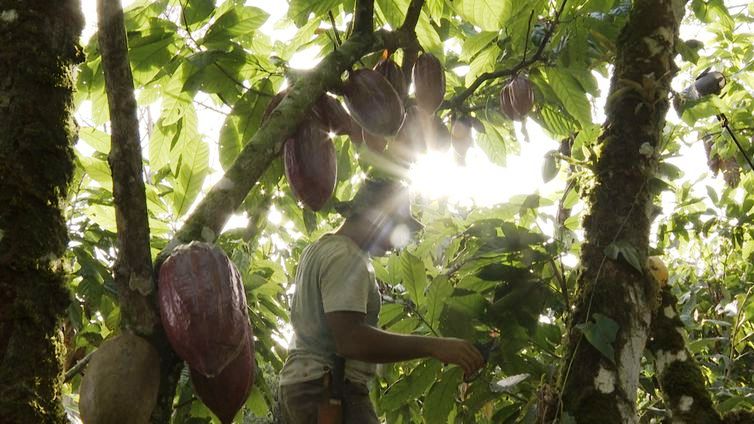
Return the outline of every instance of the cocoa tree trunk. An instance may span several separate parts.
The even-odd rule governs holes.
[[[152,423],[168,423],[172,414],[172,403],[182,363],[171,348],[162,328],[155,299],[156,292],[151,255],[148,217],[137,112],[132,75],[128,58],[128,51],[122,6],[119,0],[97,0],[97,9],[99,25],[98,38],[101,51],[107,96],[111,119],[111,149],[107,160],[112,171],[113,190],[118,236],[118,256],[114,268],[114,277],[118,290],[122,321],[121,326],[150,339],[160,354],[160,385],[157,405],[152,414]]]
[[[568,336],[568,347],[561,373],[558,411],[580,423],[637,423],[635,404],[641,360],[650,329],[652,314],[658,303],[659,287],[642,274],[648,247],[652,198],[648,183],[656,167],[667,109],[670,83],[677,69],[673,61],[679,25],[684,12],[685,0],[636,0],[627,23],[618,39],[616,61],[606,108],[607,118],[600,140],[603,150],[595,170],[596,184],[590,196],[590,214],[583,220],[586,234],[581,258],[584,268],[579,280],[579,290]],[[612,332],[618,324],[614,341],[592,338],[591,343],[585,335],[594,330]]]
[[[3,422],[38,423],[67,423],[61,401],[62,367],[62,343],[60,321],[70,301],[70,295],[66,288],[66,276],[61,259],[69,242],[60,204],[65,199],[74,168],[73,144],[77,136],[77,128],[73,118],[72,92],[73,88],[72,67],[84,59],[77,42],[84,24],[78,0],[34,1],[0,0],[0,146],[0,416]]]

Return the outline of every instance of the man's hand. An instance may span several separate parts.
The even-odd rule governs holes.
[[[452,338],[433,338],[431,344],[431,356],[446,364],[455,364],[459,366],[464,370],[464,374],[468,376],[473,374],[479,369],[485,365],[485,361],[482,355],[476,347],[471,343],[462,339]]]

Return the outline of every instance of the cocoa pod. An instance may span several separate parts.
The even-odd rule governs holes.
[[[391,143],[390,150],[395,153],[397,157],[410,162],[416,160],[419,155],[427,151],[426,134],[433,117],[417,106],[415,105],[408,108],[404,123],[396,137]]]
[[[415,87],[415,95],[417,103],[421,108],[428,112],[432,113],[436,111],[442,103],[445,92],[445,77],[443,68],[438,58],[429,53],[423,53],[415,62],[413,70],[413,79]]]
[[[343,135],[348,134],[351,126],[352,119],[337,99],[325,93],[320,98],[314,105],[312,109],[312,115],[321,125],[338,135]]]
[[[324,130],[315,122],[306,119],[301,125],[293,136],[285,141],[283,149],[284,171],[294,196],[314,211],[320,210],[333,194],[337,175],[337,158],[334,145]]]
[[[366,144],[369,149],[375,152],[380,153],[384,151],[387,145],[388,141],[386,138],[381,136],[372,134],[367,131],[362,129],[362,139]]]
[[[401,100],[405,99],[408,94],[408,85],[400,67],[396,62],[389,58],[381,60],[375,65],[374,70],[381,74],[391,85],[395,90]]]
[[[254,358],[254,348],[253,335],[249,332],[247,339],[238,355],[215,378],[208,378],[191,368],[190,375],[195,392],[202,401],[220,420],[224,424],[232,423],[233,419],[246,401],[252,388],[256,369]]]
[[[451,143],[460,163],[465,163],[465,157],[467,152],[471,146],[473,141],[472,136],[472,124],[470,116],[460,116],[462,117],[452,119],[451,128]]]
[[[349,77],[342,87],[344,98],[351,115],[362,128],[375,135],[391,137],[397,133],[403,122],[405,111],[401,100],[395,90],[383,76],[374,70],[366,69],[359,69],[350,73]]]
[[[159,386],[160,366],[159,355],[152,345],[144,339],[132,334],[124,333],[104,342],[95,352],[86,368],[79,392],[79,409],[83,422],[87,424],[147,424],[156,404]]]
[[[176,248],[160,267],[158,293],[161,319],[167,338],[175,352],[193,368],[207,377],[216,376],[238,355],[250,330],[245,292],[240,274],[232,262],[220,248],[207,243],[195,241]]]
[[[500,102],[501,110],[510,120],[523,120],[533,107],[534,101],[534,94],[531,82],[526,77],[519,75],[510,80],[501,90],[500,95]]]

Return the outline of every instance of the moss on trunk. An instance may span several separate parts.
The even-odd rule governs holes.
[[[78,0],[53,2],[0,0],[0,46],[0,130],[0,272],[0,415],[4,422],[42,423],[67,422],[61,402],[62,364],[62,334],[58,325],[70,301],[60,260],[68,242],[66,229],[59,203],[65,196],[74,167],[72,146],[76,138],[76,125],[72,117],[72,66],[81,61],[82,55],[77,43],[84,22]]]
[[[642,262],[647,257],[652,197],[648,184],[657,165],[671,79],[677,70],[673,62],[674,47],[685,1],[657,2],[653,0],[636,0],[629,18],[617,41],[617,56],[606,108],[607,118],[600,140],[602,152],[595,170],[596,184],[590,195],[590,213],[584,220],[586,242],[582,249],[583,272],[579,279],[579,288],[569,331],[567,352],[560,379],[563,411],[579,422],[626,423],[636,422],[635,401],[642,355],[651,323],[652,310],[657,306],[657,287],[621,257],[606,257],[606,249],[615,243],[623,249],[629,249]],[[619,327],[613,344],[614,358],[608,359],[588,342],[576,325],[591,322],[597,312],[615,321]],[[592,413],[597,398],[600,404],[601,418]]]

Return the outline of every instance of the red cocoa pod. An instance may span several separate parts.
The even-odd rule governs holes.
[[[247,339],[238,355],[214,378],[209,378],[191,368],[190,375],[195,392],[202,401],[220,420],[224,424],[232,423],[233,419],[246,401],[252,388],[256,370],[254,358],[254,349],[253,334],[249,332]]]
[[[531,82],[526,77],[519,75],[510,80],[501,90],[500,95],[500,102],[501,110],[510,120],[523,120],[527,114],[531,111],[534,103],[534,94]]]
[[[350,129],[348,134],[353,144],[357,145],[357,146],[364,142],[363,133],[363,129],[355,120],[351,119]]]
[[[338,135],[344,135],[349,133],[352,119],[341,104],[337,99],[325,93],[320,98],[314,105],[312,109],[312,115],[321,125]]]
[[[417,106],[415,105],[408,108],[404,123],[396,137],[391,143],[390,149],[399,157],[409,162],[417,159],[420,154],[427,152],[427,143],[426,136],[433,117]]]
[[[337,175],[337,158],[334,145],[327,132],[314,121],[305,120],[293,136],[286,141],[283,149],[284,171],[294,196],[314,211],[320,210],[333,194]]]
[[[158,293],[161,321],[171,346],[179,356],[198,372],[209,377],[217,376],[239,353],[250,329],[245,292],[240,274],[234,265],[221,249],[208,243],[194,241],[189,244],[177,247],[160,267]]]
[[[451,144],[461,163],[464,163],[466,154],[472,143],[472,124],[470,116],[462,116],[458,118],[452,119],[451,130]]]
[[[359,69],[350,73],[349,77],[342,87],[344,98],[351,115],[361,127],[372,134],[387,137],[392,137],[397,133],[403,123],[405,112],[401,99],[389,82],[378,72],[368,69]]]
[[[389,58],[380,60],[375,66],[374,70],[381,74],[389,82],[401,99],[407,98],[408,93],[408,84],[407,84],[401,68],[396,62]]]
[[[438,58],[429,53],[425,53],[418,57],[414,65],[413,72],[413,79],[415,86],[415,95],[417,103],[421,108],[428,112],[432,113],[436,111],[442,103],[445,92],[445,77],[443,68]]]
[[[387,145],[388,141],[386,138],[381,136],[372,134],[365,130],[362,130],[362,138],[365,143],[370,150],[380,153],[384,151]]]
[[[95,352],[85,370],[79,392],[79,408],[82,420],[88,424],[147,424],[157,401],[160,370],[160,357],[152,345],[144,339],[132,334],[124,333],[104,342]]]

